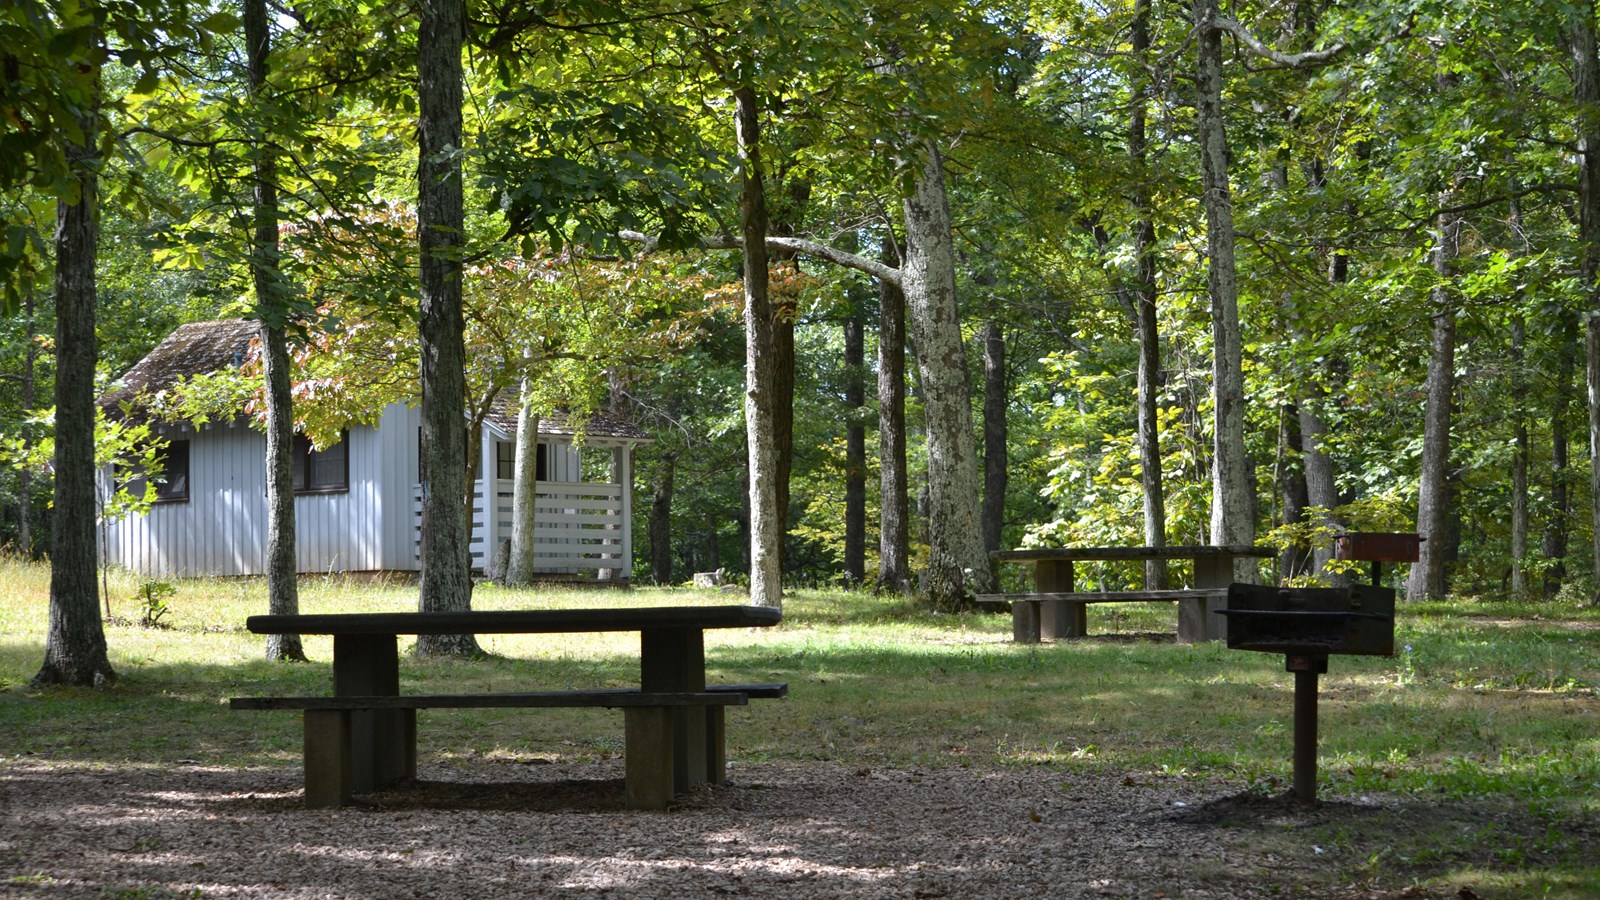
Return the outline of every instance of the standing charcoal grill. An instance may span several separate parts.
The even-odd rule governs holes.
[[[1286,670],[1295,674],[1293,777],[1293,793],[1300,805],[1316,804],[1317,678],[1328,671],[1328,657],[1335,654],[1393,656],[1395,591],[1378,585],[1382,562],[1417,561],[1419,536],[1355,533],[1339,537],[1338,558],[1372,561],[1373,584],[1333,588],[1283,588],[1237,583],[1229,586],[1228,608],[1215,611],[1226,617],[1228,648],[1285,654]]]

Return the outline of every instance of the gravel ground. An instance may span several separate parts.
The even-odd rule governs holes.
[[[1405,806],[1393,798],[1367,798],[1306,811],[1214,781],[1084,774],[1043,767],[998,770],[859,770],[828,764],[752,764],[732,767],[729,785],[696,793],[665,814],[623,811],[620,761],[581,765],[488,761],[425,766],[419,785],[362,798],[360,806],[330,812],[301,808],[298,771],[67,765],[15,760],[0,763],[0,898],[499,898],[524,897],[975,898],[1178,897],[1182,898],[1458,896],[1351,882],[1360,849],[1321,846],[1340,824],[1386,822]]]

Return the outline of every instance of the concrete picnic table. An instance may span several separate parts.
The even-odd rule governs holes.
[[[305,711],[307,804],[311,806],[339,806],[348,803],[350,794],[370,791],[416,777],[416,711],[422,708],[616,706],[628,712],[628,804],[635,808],[660,808],[698,783],[721,780],[724,754],[721,705],[744,703],[752,691],[777,696],[764,685],[720,691],[706,685],[704,635],[706,629],[767,627],[782,621],[779,609],[753,606],[672,607],[277,615],[250,616],[246,627],[255,634],[325,634],[333,636],[332,696],[233,698],[234,709],[297,709]],[[398,636],[429,634],[559,634],[628,631],[640,633],[640,688],[410,696],[399,692]]]
[[[1225,607],[1228,585],[1234,581],[1234,562],[1244,558],[1271,558],[1276,552],[1273,548],[1253,545],[1175,545],[1159,547],[1072,547],[1005,550],[991,553],[991,558],[1002,563],[1033,563],[1035,575],[1033,592],[979,595],[979,603],[1011,603],[1013,614],[1013,638],[1018,644],[1085,636],[1087,603],[1178,601],[1177,639],[1182,644],[1224,639],[1226,623],[1211,611]],[[1075,564],[1081,561],[1116,561],[1139,562],[1189,560],[1194,566],[1194,584],[1176,589],[1121,591],[1083,591],[1076,589]]]

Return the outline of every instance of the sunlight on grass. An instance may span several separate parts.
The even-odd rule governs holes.
[[[716,680],[788,681],[791,697],[730,713],[730,752],[735,759],[826,759],[862,766],[1041,765],[1223,779],[1243,789],[1289,782],[1293,681],[1278,656],[1172,643],[1176,612],[1170,604],[1103,604],[1091,608],[1090,639],[1032,646],[1013,644],[1007,614],[932,615],[909,600],[842,591],[796,591],[786,600],[785,621],[776,628],[716,631],[707,635],[709,674]],[[1586,611],[1542,606],[1539,620],[1509,620],[1462,614],[1484,608],[1476,603],[1401,608],[1395,658],[1336,657],[1321,684],[1321,790],[1334,797],[1383,790],[1446,798],[1500,797],[1550,815],[1591,814],[1600,795],[1600,743],[1593,724],[1600,713],[1600,631]],[[227,765],[294,765],[300,736],[293,717],[228,711],[229,695],[319,693],[329,689],[330,638],[307,636],[308,666],[277,664],[263,660],[264,639],[243,630],[245,617],[266,611],[265,587],[254,578],[179,581],[160,629],[137,626],[139,578],[113,572],[108,581],[116,623],[106,628],[111,658],[120,678],[112,690],[31,692],[23,688],[42,660],[49,597],[46,567],[1,562],[0,723],[8,753],[152,763],[179,756]],[[483,635],[484,660],[402,660],[403,690],[503,690],[637,684],[637,634]],[[595,736],[617,731],[611,717],[542,710],[536,735],[520,714],[430,711],[426,719],[452,727],[423,729],[423,746],[439,753],[464,733],[474,753],[585,758],[613,752]],[[479,585],[475,609],[736,604],[738,595],[681,589],[509,589]],[[303,612],[414,610],[417,587],[408,581],[305,577],[300,588]]]

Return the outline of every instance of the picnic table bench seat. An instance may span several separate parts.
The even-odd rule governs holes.
[[[979,603],[1010,603],[1013,617],[1013,639],[1019,643],[1035,643],[1045,639],[1084,637],[1087,626],[1086,608],[1089,603],[1178,601],[1177,639],[1182,644],[1221,639],[1223,625],[1211,612],[1227,604],[1227,586],[1234,581],[1236,561],[1270,557],[1273,549],[1254,545],[1169,545],[1142,547],[1131,546],[1030,548],[992,552],[989,557],[997,563],[1031,563],[1034,571],[1034,593],[1026,595],[990,594],[979,596]],[[1174,562],[1189,562],[1192,567],[1193,585],[1184,588],[1117,591],[1078,590],[1077,564],[1106,562],[1145,563],[1148,568]],[[1146,583],[1161,584],[1159,573],[1155,581]]]
[[[725,781],[725,706],[746,705],[749,699],[780,698],[787,695],[787,682],[762,683],[709,685],[699,692],[647,692],[637,687],[552,691],[354,696],[278,696],[230,698],[230,708],[237,710],[301,710],[303,714],[303,762],[306,806],[316,808],[349,805],[353,792],[351,735],[360,714],[378,710],[402,711],[400,733],[392,736],[402,749],[400,766],[410,778],[416,771],[416,711],[420,709],[469,708],[624,708],[625,788],[629,808],[665,808],[674,794],[674,765],[671,736],[674,710],[696,707],[707,709],[706,763],[711,782]]]
[[[1041,633],[1057,636],[1082,636],[1087,633],[1086,604],[1128,602],[1179,602],[1179,636],[1204,631],[1204,611],[1213,604],[1226,601],[1227,588],[1184,588],[1116,591],[1055,591],[977,595],[976,602],[986,605],[1011,604],[1013,618],[1013,640],[1022,643],[1038,642]]]

